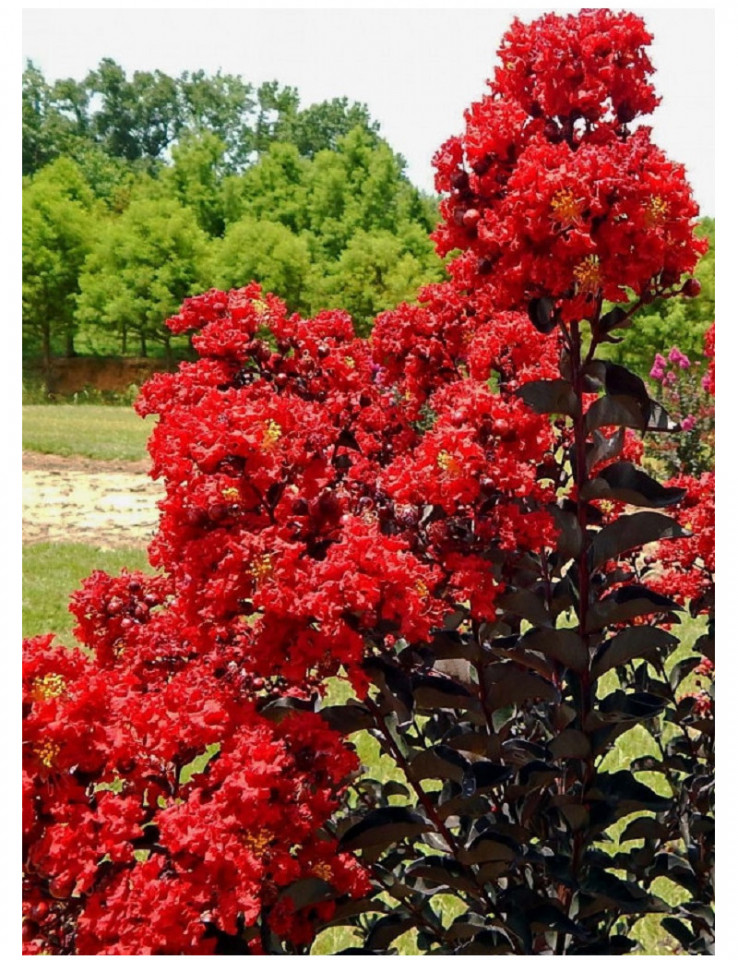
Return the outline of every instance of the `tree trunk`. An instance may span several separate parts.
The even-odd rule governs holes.
[[[69,327],[65,332],[65,357],[72,358],[76,356],[76,352],[74,346],[74,331]]]
[[[52,358],[51,349],[51,333],[50,324],[46,323],[42,323],[42,342],[43,364],[43,381],[46,394],[52,393],[53,381],[51,362]]]

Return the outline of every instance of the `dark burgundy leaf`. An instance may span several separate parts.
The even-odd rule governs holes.
[[[662,508],[676,504],[683,498],[686,488],[664,487],[644,472],[637,469],[630,463],[622,461],[608,466],[596,477],[587,482],[582,488],[582,496],[587,500],[608,499],[640,506]]]
[[[487,690],[486,704],[490,709],[497,710],[502,707],[523,702],[530,699],[538,699],[555,703],[560,697],[559,691],[550,683],[538,675],[513,663],[500,663],[487,666],[484,671]]]
[[[439,886],[445,886],[453,893],[457,888],[473,893],[478,889],[476,884],[462,864],[452,857],[435,855],[430,855],[419,859],[410,864],[407,870],[407,877],[416,877],[431,881]]]
[[[663,514],[649,511],[641,511],[620,517],[601,530],[595,537],[589,551],[590,566],[594,571],[608,561],[637,547],[659,540],[691,536],[692,534],[671,518]]]
[[[675,693],[683,681],[694,669],[701,662],[701,657],[697,656],[691,656],[678,661],[671,670],[669,677],[669,684]]]
[[[339,841],[338,849],[343,851],[380,846],[385,847],[397,842],[417,836],[422,833],[434,831],[434,827],[410,808],[392,806],[373,810],[346,831]]]
[[[592,750],[589,737],[581,731],[571,728],[567,728],[550,741],[549,748],[554,759],[567,758],[586,758],[591,754]]]
[[[582,885],[583,892],[604,898],[617,906],[623,914],[652,912],[669,913],[669,907],[663,900],[649,893],[635,883],[620,879],[602,869],[591,868],[587,877]]]
[[[629,694],[621,690],[616,690],[601,701],[598,708],[601,716],[606,722],[618,722],[622,720],[641,720],[656,716],[665,708],[666,702],[663,698],[643,692]]]
[[[671,799],[658,794],[645,784],[637,780],[630,771],[621,770],[614,773],[601,773],[597,775],[592,795],[600,792],[616,806],[619,816],[640,809],[658,811],[667,810],[671,804]]]
[[[376,920],[372,925],[365,941],[366,950],[385,952],[393,940],[414,926],[417,921],[412,917],[408,917],[398,913],[394,913]]]
[[[598,677],[614,667],[636,658],[647,659],[656,650],[677,646],[678,640],[674,636],[653,626],[645,625],[636,627],[627,628],[605,642],[599,649],[593,659],[591,675],[593,679]]]
[[[535,628],[525,633],[521,640],[525,647],[542,652],[563,665],[581,673],[589,664],[588,647],[577,631],[570,629]]]
[[[293,697],[282,697],[268,702],[258,710],[261,715],[271,720],[276,721],[296,711],[310,712],[314,712],[316,702],[316,698],[311,698],[311,700],[303,700]]]
[[[550,625],[551,617],[541,597],[530,590],[512,588],[496,599],[497,605],[505,611],[519,615],[529,622],[536,625]]]
[[[317,877],[307,877],[296,881],[283,889],[280,894],[278,903],[288,899],[293,903],[293,909],[297,911],[312,905],[334,899],[337,895],[336,891],[329,883]]]
[[[602,600],[594,604],[590,608],[587,620],[587,632],[595,632],[612,623],[621,623],[639,616],[655,613],[661,614],[684,609],[674,601],[641,585],[629,585],[613,591]]]
[[[696,937],[695,933],[680,920],[674,917],[664,917],[661,922],[663,928],[680,943],[686,954],[701,954],[707,951],[698,948],[696,950],[694,944]]]
[[[357,702],[351,702],[346,704],[326,707],[319,711],[319,715],[334,729],[340,733],[347,734],[353,733],[359,730],[373,728],[375,724],[373,715],[364,705]]]
[[[556,380],[542,380],[528,382],[518,389],[517,394],[536,412],[542,414],[566,414],[573,417],[577,414],[578,402],[571,383],[563,379]]]
[[[604,333],[609,333],[612,329],[624,328],[631,325],[631,321],[626,310],[621,307],[617,306],[601,317],[599,322],[600,328]]]
[[[439,744],[421,752],[414,757],[410,764],[410,770],[413,779],[421,780],[426,779],[452,780],[461,785],[465,771],[470,770],[470,762],[456,751],[444,745]]]
[[[604,361],[605,373],[605,389],[607,394],[611,396],[628,396],[633,398],[645,408],[648,404],[650,399],[645,384],[641,378],[623,366],[609,361]]]
[[[563,558],[575,558],[580,554],[583,544],[583,534],[576,514],[566,510],[556,505],[552,505],[548,508],[556,523],[559,533],[557,544],[557,550]]]
[[[641,839],[648,839],[661,840],[666,839],[669,835],[668,828],[655,819],[648,817],[640,817],[630,822],[620,837],[620,842]]]
[[[648,425],[649,417],[648,411],[644,412],[642,408],[634,398],[626,396],[620,396],[616,397],[605,395],[596,400],[590,407],[585,416],[585,429],[588,434],[604,426],[612,426],[629,427],[643,432]]]
[[[461,851],[460,856],[463,863],[468,864],[478,864],[488,861],[513,861],[516,856],[516,850],[507,839],[494,830],[490,830],[482,833],[472,841],[467,850]]]
[[[619,455],[622,451],[625,438],[625,430],[621,427],[612,436],[607,437],[598,430],[593,430],[593,441],[591,447],[587,453],[587,469],[589,473],[600,461],[611,459]]]
[[[554,309],[554,302],[547,297],[532,299],[528,305],[528,314],[531,321],[538,331],[545,334],[549,333],[556,327],[558,320],[558,311]]]
[[[421,709],[446,708],[468,709],[478,706],[477,700],[473,697],[465,686],[447,677],[435,676],[421,676],[413,678],[412,688],[416,703]]]

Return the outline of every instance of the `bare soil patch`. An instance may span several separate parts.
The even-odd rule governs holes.
[[[163,484],[148,477],[149,461],[115,462],[63,457],[29,452],[23,452],[23,543],[32,543],[53,541],[94,543],[99,546],[127,546],[146,547],[158,523],[157,503],[163,496]]]

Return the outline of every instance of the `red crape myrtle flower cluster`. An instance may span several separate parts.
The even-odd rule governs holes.
[[[457,248],[449,282],[423,289],[418,302],[381,314],[368,341],[356,337],[349,315],[337,310],[304,319],[257,285],[190,298],[168,323],[173,333],[192,332],[198,359],[149,381],[136,403],[139,414],[158,417],[150,444],[154,475],[166,489],[149,555],[158,575],[93,573],[73,598],[78,648],[66,649],[48,636],[27,640],[24,652],[24,950],[29,953],[143,954],[271,951],[272,938],[296,948],[308,943],[341,902],[370,890],[370,869],[340,847],[329,825],[359,764],[354,751],[319,715],[273,708],[285,698],[319,698],[330,678],[342,677],[362,699],[370,687],[366,658],[409,646],[420,649],[454,614],[493,624],[507,558],[551,556],[559,542],[554,503],[579,494],[565,468],[574,428],[524,403],[519,389],[561,376],[561,358],[577,320],[598,316],[603,302],[674,294],[703,249],[691,230],[696,210],[681,170],[652,145],[647,128],[630,135],[626,124],[655,107],[642,21],[597,10],[511,27],[490,95],[468,111],[466,132],[437,155],[438,188],[449,193],[436,237],[442,255]],[[639,457],[641,443],[631,434],[600,462]],[[318,899],[299,896],[316,879],[324,884]],[[535,326],[529,320],[530,301],[545,301]]]
[[[705,246],[693,236],[692,218],[698,213],[682,166],[673,163],[651,142],[650,127],[629,131],[628,123],[652,112],[658,102],[648,77],[654,71],[644,49],[651,39],[639,17],[598,8],[567,17],[548,15],[529,25],[516,21],[503,41],[490,93],[467,110],[465,134],[450,139],[437,154],[436,189],[449,195],[442,203],[444,221],[435,233],[441,255],[456,249],[464,252],[451,263],[452,275],[467,286],[484,286],[499,308],[518,307],[532,298],[544,297],[560,302],[564,320],[592,318],[603,298],[616,303],[629,300],[632,291],[646,302],[679,291],[683,274],[691,272]]]
[[[460,604],[489,619],[503,585],[495,581],[484,551],[551,548],[555,543],[550,484],[539,480],[537,466],[553,445],[550,419],[532,412],[511,390],[542,370],[555,371],[556,341],[530,330],[526,316],[490,314],[482,292],[464,297],[451,284],[429,288],[420,304],[381,315],[370,343],[355,337],[349,316],[335,311],[305,321],[255,284],[227,295],[215,291],[189,300],[169,325],[175,331],[194,329],[200,360],[151,379],[138,400],[139,413],[159,415],[150,444],[154,476],[164,478],[166,493],[149,555],[160,576],[92,574],[72,601],[80,649],[68,650],[44,636],[25,645],[26,948],[28,952],[212,952],[268,914],[270,929],[296,945],[311,939],[316,921],[330,916],[332,901],[300,911],[282,890],[304,877],[325,878],[337,894],[361,895],[366,889],[366,871],[319,829],[335,810],[356,758],[318,716],[264,720],[256,709],[267,698],[323,692],[325,678],[346,674],[361,696],[369,683],[360,663],[367,653],[403,642],[422,643]],[[498,394],[486,386],[493,375],[504,385]],[[202,772],[189,776],[187,766],[198,759]]]

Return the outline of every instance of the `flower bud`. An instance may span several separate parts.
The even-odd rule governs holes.
[[[463,214],[462,223],[465,228],[471,230],[475,229],[480,219],[481,215],[479,211],[475,208],[470,208]]]
[[[701,289],[701,285],[700,281],[693,277],[688,279],[684,284],[681,291],[684,296],[692,298],[699,296]]]

